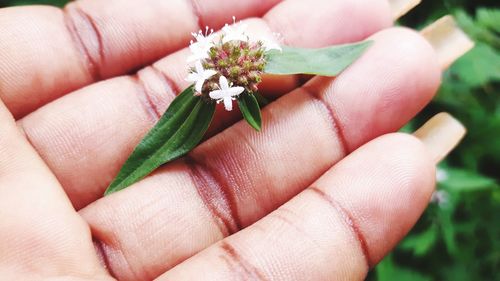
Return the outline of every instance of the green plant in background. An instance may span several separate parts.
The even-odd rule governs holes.
[[[385,259],[370,273],[368,279],[381,281],[470,280],[500,280],[500,187],[498,183],[500,179],[500,10],[497,0],[424,0],[421,5],[402,19],[401,23],[406,26],[419,28],[446,14],[453,14],[461,26],[476,42],[476,47],[444,73],[442,87],[433,102],[404,129],[412,130],[436,113],[447,110],[464,123],[468,129],[467,138],[438,169],[438,190],[430,206],[407,238]],[[0,6],[27,4],[42,4],[63,5],[66,0],[48,0],[44,1],[28,0],[0,0]]]
[[[66,0],[0,0],[0,7],[14,6],[21,5],[31,5],[35,4],[40,5],[49,5],[62,6],[68,2],[70,1]]]
[[[500,177],[500,9],[491,5],[493,1],[454,1],[424,1],[422,5],[402,20],[403,25],[420,27],[446,14],[453,14],[460,25],[476,41],[476,47],[444,73],[442,87],[432,103],[407,126],[404,130],[412,130],[436,113],[447,110],[464,123],[468,130],[467,138],[438,169],[438,191],[433,198],[433,202],[412,231],[387,258],[382,261],[370,275],[369,279],[378,281],[399,280],[417,281],[424,280],[500,280],[500,188],[498,184]]]

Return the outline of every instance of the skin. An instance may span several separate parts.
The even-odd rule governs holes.
[[[0,149],[0,275],[8,280],[221,280],[362,280],[370,268],[382,259],[410,229],[426,207],[434,187],[434,163],[423,144],[412,136],[392,133],[407,122],[431,99],[439,84],[440,71],[433,48],[414,31],[391,27],[390,10],[386,1],[342,0],[286,1],[179,1],[111,1],[79,0],[62,10],[44,7],[7,8],[0,11]],[[258,134],[241,120],[237,112],[227,113],[219,109],[208,139],[184,158],[164,166],[149,177],[121,192],[102,198],[102,193],[140,139],[151,128],[179,90],[186,86],[185,47],[190,39],[188,33],[206,24],[218,29],[231,18],[226,15],[234,15],[248,22],[251,35],[281,33],[289,46],[318,47],[361,40],[370,36],[375,45],[338,78],[313,78],[304,84],[301,77],[265,77],[261,91],[275,101],[263,110],[264,130]],[[125,75],[139,69],[137,74]]]

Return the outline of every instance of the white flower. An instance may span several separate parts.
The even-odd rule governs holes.
[[[223,101],[225,109],[228,111],[232,111],[232,101],[236,99],[233,97],[240,95],[245,89],[242,87],[231,87],[228,83],[227,79],[222,74],[219,80],[219,85],[220,89],[219,90],[211,91],[209,94],[210,98],[217,100],[217,104],[221,101]]]
[[[231,26],[227,24],[226,23],[222,30],[224,33],[223,39],[223,43],[226,43],[230,41],[241,41],[246,42],[250,39],[249,38],[245,33],[247,26],[248,25],[240,23],[236,24],[235,19],[235,17],[233,17],[233,22],[235,23]]]
[[[208,26],[207,25],[205,32],[205,34],[203,34],[201,30],[196,33],[191,33],[191,34],[196,40],[197,41],[193,44],[196,44],[208,47],[212,47],[214,44],[213,40],[214,40],[215,35],[213,32],[213,30],[209,30]]]
[[[194,44],[189,47],[192,53],[193,54],[189,56],[187,60],[189,62],[198,61],[196,60],[201,60],[209,58],[209,53],[207,52],[211,49],[202,48],[199,46]]]
[[[206,31],[204,35],[201,30],[197,33],[192,33],[192,35],[196,40],[196,42],[191,41],[191,43],[189,47],[192,53],[192,55],[188,57],[188,62],[205,59],[209,57],[209,53],[210,49],[214,46],[214,39],[215,35],[213,34],[213,30],[210,30],[210,34],[207,26]]]
[[[436,171],[436,179],[438,183],[440,183],[446,181],[448,178],[448,174],[445,170],[441,168],[437,168]]]
[[[280,45],[276,42],[275,41],[270,39],[265,38],[260,41],[263,43],[263,46],[266,51],[275,50],[282,51],[282,49]]]
[[[202,65],[201,61],[197,61],[195,65],[196,71],[189,74],[186,80],[187,81],[191,82],[196,83],[195,86],[196,91],[200,93],[202,90],[203,85],[206,80],[211,77],[217,73],[215,70],[208,69],[204,69]]]
[[[442,208],[446,208],[450,202],[450,198],[449,193],[444,190],[436,190],[438,191],[434,191],[431,197],[431,202],[436,204],[440,207]]]

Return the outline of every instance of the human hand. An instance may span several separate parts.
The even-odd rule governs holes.
[[[375,45],[358,61],[336,79],[314,78],[302,87],[300,77],[268,78],[263,84],[263,93],[272,98],[290,92],[264,109],[264,130],[258,134],[244,123],[239,123],[218,134],[238,117],[220,114],[212,129],[213,137],[197,148],[187,157],[162,168],[153,175],[124,191],[100,199],[104,190],[133,148],[180,89],[184,87],[186,51],[171,52],[187,45],[190,31],[196,30],[199,23],[220,27],[232,15],[242,18],[267,13],[262,19],[247,20],[254,33],[278,31],[290,46],[317,47],[360,40],[391,24],[391,8],[385,1],[288,1],[271,8],[277,1],[200,1],[192,8],[184,1],[151,1],[147,4],[136,1],[86,1],[70,5],[64,14],[53,8],[32,7],[4,9],[0,14],[0,80],[0,96],[17,121],[13,121],[5,107],[0,112],[0,228],[0,275],[10,280],[42,280],[46,279],[105,280],[113,276],[121,280],[172,279],[202,280],[247,279],[316,280],[363,279],[369,267],[377,263],[408,231],[426,206],[434,185],[434,164],[457,140],[461,132],[459,125],[444,116],[438,127],[449,132],[430,139],[428,130],[418,135],[425,141],[399,134],[382,135],[397,130],[427,103],[438,87],[440,70],[456,57],[447,57],[439,45],[432,45],[419,35],[409,30],[391,28],[373,35]],[[68,93],[102,79],[126,73],[165,55],[163,59],[131,76],[118,77]],[[324,23],[335,18],[331,26]]]

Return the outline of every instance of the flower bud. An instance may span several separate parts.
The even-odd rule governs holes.
[[[203,67],[217,72],[206,81],[202,90],[202,96],[208,99],[209,92],[219,89],[218,81],[221,76],[225,76],[231,85],[244,87],[247,92],[253,93],[258,91],[258,84],[262,81],[261,77],[266,63],[264,55],[264,49],[261,43],[250,43],[242,41],[230,41],[223,43],[221,41],[213,45],[209,52],[209,58],[202,61]]]

